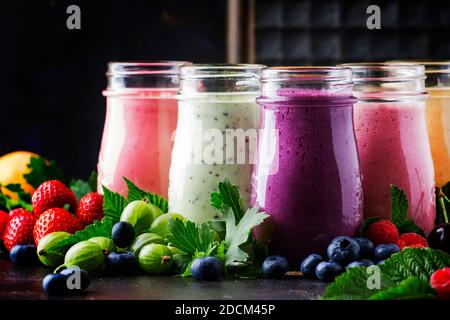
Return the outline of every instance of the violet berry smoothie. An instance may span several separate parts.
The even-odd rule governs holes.
[[[324,253],[327,245],[334,237],[341,235],[353,236],[362,220],[362,185],[353,124],[353,99],[347,95],[340,95],[324,90],[300,89],[282,89],[277,92],[278,98],[257,100],[262,107],[261,118],[262,135],[258,152],[269,148],[266,144],[272,142],[264,138],[264,131],[272,128],[278,130],[278,137],[275,143],[278,147],[278,157],[274,156],[269,171],[260,163],[265,156],[260,153],[253,177],[253,188],[252,201],[271,215],[271,222],[265,225],[273,232],[270,245],[273,252],[285,256],[292,265],[297,265],[302,258],[313,252]],[[265,226],[255,232],[259,239],[265,238]]]

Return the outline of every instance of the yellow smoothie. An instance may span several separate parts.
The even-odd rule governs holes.
[[[435,179],[437,187],[441,187],[446,183],[450,181],[450,87],[445,88],[426,88],[429,95],[426,108],[427,112],[427,118],[428,132],[432,154],[435,170]]]

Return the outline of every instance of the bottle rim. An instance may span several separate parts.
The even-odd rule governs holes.
[[[258,64],[222,64],[218,63],[216,64],[198,64],[184,65],[180,67],[179,76],[179,80],[194,80],[209,79],[232,78],[259,78],[264,65]]]
[[[419,59],[415,60],[396,60],[386,61],[389,63],[393,63],[401,65],[402,64],[409,64],[413,63],[423,65],[425,69],[425,73],[427,74],[432,73],[450,73],[450,60],[438,60],[422,59]]]
[[[182,65],[188,65],[192,62],[184,61],[145,61],[127,62],[115,61],[108,63],[108,69],[106,73],[107,76],[115,76],[138,75],[144,75],[177,76]]]
[[[421,81],[426,79],[425,70],[424,66],[420,64],[411,62],[404,62],[400,63],[394,62],[362,62],[358,63],[349,63],[341,64],[339,65],[351,68],[353,75],[353,81],[355,84],[375,82],[402,82]],[[376,72],[380,72],[380,75],[374,74]],[[383,73],[389,74],[384,76]]]
[[[349,67],[329,66],[277,66],[275,67],[267,67],[263,69],[261,81],[266,83],[273,82],[305,83],[324,82],[334,82],[337,84],[352,84],[352,71]]]

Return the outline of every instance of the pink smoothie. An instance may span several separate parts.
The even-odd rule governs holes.
[[[120,91],[104,91],[107,98],[107,113],[98,165],[98,177],[99,191],[102,184],[110,189],[125,195],[126,186],[122,177],[127,177],[143,189],[167,197],[168,187],[168,176],[173,142],[172,135],[176,129],[178,105],[174,97],[177,89],[127,89]]]
[[[370,102],[358,102],[355,106],[354,115],[358,148],[363,178],[364,206],[364,217],[377,216],[384,218],[390,218],[391,207],[389,187],[393,184],[404,190],[409,200],[409,217],[427,233],[434,227],[435,211],[434,170],[427,133],[424,102],[416,101],[409,102],[395,102],[388,103]]]

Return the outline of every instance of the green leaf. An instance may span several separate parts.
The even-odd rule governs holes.
[[[102,220],[96,221],[92,224],[88,225],[83,231],[79,231],[67,238],[56,243],[47,249],[46,251],[52,254],[64,255],[70,247],[79,242],[87,240],[94,237],[102,236],[110,238],[111,236],[111,231],[114,223],[112,219],[108,217],[104,217]]]
[[[430,276],[437,270],[450,266],[450,255],[443,251],[434,249],[406,248],[395,254],[385,261],[385,263],[381,267],[382,272],[389,276],[394,281],[399,282],[409,277],[413,276],[425,281],[429,281]]]
[[[46,181],[51,180],[59,180],[64,182],[63,174],[61,169],[57,166],[55,161],[48,161],[41,157],[32,157],[28,166],[31,170],[30,172],[24,175],[24,177],[29,184],[36,188],[41,184]]]
[[[223,239],[225,238],[226,230],[225,222],[224,220],[220,220],[212,219],[207,222],[209,227],[218,234],[221,239]]]
[[[372,290],[368,289],[367,282],[368,277],[367,268],[362,267],[349,269],[344,273],[336,278],[334,282],[327,287],[323,299],[405,299],[432,298],[433,292],[424,284],[428,284],[430,276],[437,270],[450,265],[450,255],[440,250],[430,249],[407,248],[391,256],[384,264],[379,266],[380,270],[381,283],[379,290]]]
[[[254,207],[247,210],[238,223],[236,224],[235,216],[231,208],[224,212],[224,218],[226,225],[226,233],[225,240],[227,251],[226,249],[225,264],[226,266],[239,264],[247,262],[249,255],[239,247],[248,241],[251,230],[256,226],[262,223],[268,216],[268,215],[263,212],[258,212],[258,207]]]
[[[238,187],[231,184],[229,180],[226,178],[221,182],[219,182],[218,187],[219,192],[215,192],[211,193],[211,205],[222,213],[222,215],[226,213],[229,207],[234,214],[237,224],[241,219],[245,213],[245,209],[242,203]]]
[[[168,213],[168,201],[161,196],[157,194],[153,194],[145,191],[141,189],[128,179],[124,177],[128,190],[128,201],[144,200],[160,208],[164,213]]]
[[[183,221],[179,219],[170,219],[168,227],[170,233],[167,236],[167,240],[171,245],[188,254],[193,256],[199,252],[208,252],[213,246],[215,242],[214,239],[214,233],[205,223],[199,226],[188,220]]]
[[[70,184],[70,188],[74,193],[78,200],[79,200],[85,195],[89,193],[94,192],[91,187],[89,183],[83,180],[79,179],[74,179],[76,180],[72,180]]]
[[[395,186],[391,185],[390,191],[391,195],[391,206],[392,204],[391,213],[391,220],[397,227],[401,235],[403,233],[413,232],[425,236],[424,231],[417,226],[412,220],[407,217],[408,209],[408,201],[406,196],[404,192],[399,188]]]
[[[8,195],[3,194],[0,188],[0,207],[7,211],[9,211],[18,208],[23,208],[31,212],[33,209],[31,203],[31,197],[29,193],[25,192],[22,188],[20,184],[9,184],[4,187],[15,194],[17,199],[13,199]]]
[[[87,181],[79,179],[73,179],[70,184],[70,189],[73,191],[79,201],[84,195],[85,195],[92,192],[96,192],[97,188],[97,172],[93,171]]]
[[[402,281],[397,285],[378,292],[369,297],[369,300],[395,300],[418,299],[432,299],[436,298],[436,293],[431,287],[428,281],[422,280],[416,277],[409,277]]]
[[[103,197],[104,195],[103,207],[104,215],[111,218],[114,222],[118,222],[123,211],[128,202],[124,197],[117,193],[110,190],[103,185]]]
[[[365,235],[367,232],[371,224],[380,220],[380,218],[378,217],[370,217],[366,219],[365,219],[362,223],[360,227],[359,232],[361,235]]]
[[[355,267],[349,269],[334,280],[334,282],[328,285],[322,298],[326,300],[359,300],[366,299],[380,291],[391,287],[396,284],[384,274],[380,273],[380,285],[379,289],[369,289],[368,284],[369,277],[373,274],[366,271],[368,271],[366,267]]]
[[[92,171],[91,174],[88,179],[88,184],[90,185],[91,189],[91,190],[95,191],[97,190],[98,182],[98,175],[96,171]]]

